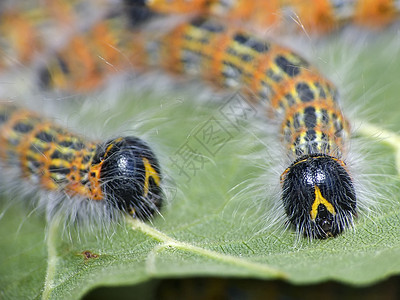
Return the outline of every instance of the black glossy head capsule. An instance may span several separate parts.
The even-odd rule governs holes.
[[[127,212],[131,215],[144,220],[148,219],[156,212],[160,209],[162,201],[162,193],[160,185],[161,181],[161,176],[158,161],[149,146],[139,139],[134,137],[127,137],[111,140],[98,147],[93,164],[100,164],[100,174],[99,181],[101,185],[101,189],[104,196],[104,200],[109,202],[113,206]]]
[[[285,210],[291,224],[299,232],[306,236],[314,238],[321,238],[334,237],[341,233],[346,228],[352,226],[353,222],[353,218],[356,214],[356,196],[352,181],[347,171],[343,162],[333,157],[321,154],[303,156],[294,162],[281,176],[282,188],[282,199]]]

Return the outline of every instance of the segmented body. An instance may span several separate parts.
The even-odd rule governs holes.
[[[92,91],[104,82],[105,78],[118,71],[122,71],[126,69],[123,65],[124,57],[122,52],[123,46],[121,42],[121,36],[116,36],[115,31],[113,26],[109,25],[114,20],[108,20],[95,25],[88,31],[81,34],[74,35],[66,45],[54,53],[46,63],[39,71],[39,82],[42,87],[46,89],[57,89],[67,91],[76,91],[83,92]]]
[[[114,44],[114,40],[107,31],[111,27],[107,26],[107,22],[103,21],[108,13],[112,13],[114,6],[106,0],[102,1],[82,1],[44,0],[40,6],[29,2],[7,3],[0,10],[0,43],[1,47],[0,60],[0,68],[10,68],[20,64],[27,65],[34,63],[34,58],[44,58],[53,57],[54,60],[58,60],[58,66],[52,67],[55,82],[62,88],[73,88],[87,90],[96,86],[93,82],[96,82],[99,73],[111,72],[112,67],[102,72],[96,70],[107,67],[104,61],[108,62],[108,67],[114,64],[118,45]],[[67,84],[66,80],[63,80],[57,72],[57,68],[63,68],[64,73],[73,73],[77,78],[72,77],[71,83]],[[76,62],[83,61],[82,65],[78,67]],[[54,65],[57,63],[49,61],[49,64]],[[82,76],[86,78],[81,80]]]
[[[346,141],[349,135],[349,127],[338,105],[336,88],[302,58],[293,52],[276,44],[267,42],[263,40],[238,29],[229,28],[222,23],[212,19],[198,18],[191,22],[180,25],[165,36],[156,41],[145,38],[133,47],[142,51],[137,64],[145,62],[149,65],[156,66],[163,66],[166,70],[186,74],[200,76],[221,88],[239,88],[249,97],[255,101],[270,103],[276,117],[281,119],[282,124],[281,132],[284,137],[284,141],[295,157],[318,152],[333,155],[341,155],[344,149]]]
[[[44,119],[32,112],[24,109],[19,109],[15,106],[2,104],[0,107],[1,120],[2,122],[0,130],[1,146],[0,150],[2,161],[19,162],[22,176],[38,182],[43,188],[51,190],[57,190],[61,188],[71,194],[78,194],[92,199],[99,200],[103,197],[100,190],[99,176],[92,176],[90,170],[92,161],[96,151],[96,144],[87,142],[80,137],[72,134]]]
[[[341,233],[343,229],[352,225],[353,216],[356,212],[355,190],[343,160],[350,133],[348,122],[340,110],[336,88],[329,81],[297,54],[285,48],[258,38],[242,30],[227,26],[213,18],[197,18],[191,22],[182,24],[160,38],[145,37],[141,40],[136,39],[134,49],[141,49],[140,61],[135,62],[155,66],[161,66],[170,71],[204,78],[220,88],[231,88],[238,89],[254,102],[267,103],[268,110],[281,124],[281,137],[288,150],[288,155],[294,162],[282,175],[282,200],[290,222],[300,232],[308,236],[323,238]]]
[[[161,206],[160,183],[161,178],[157,160],[149,147],[137,138],[127,137],[114,139],[105,143],[99,143],[91,142],[78,135],[74,134],[33,112],[10,104],[0,103],[0,158],[4,166],[18,169],[20,176],[40,185],[44,190],[55,191],[93,201],[104,202],[141,218],[148,218]],[[121,197],[124,193],[132,193],[127,197]]]
[[[13,5],[9,9],[5,8],[0,15],[0,43],[4,52],[0,57],[0,67],[6,68],[17,63],[30,64],[36,55],[50,50],[49,58],[45,66],[40,67],[38,78],[43,87],[69,91],[71,90],[85,92],[93,90],[102,84],[105,78],[116,71],[126,70],[130,63],[124,57],[137,50],[130,47],[129,39],[135,39],[135,34],[128,34],[132,29],[128,24],[140,25],[150,18],[152,12],[169,13],[193,13],[217,16],[228,21],[242,20],[248,23],[256,23],[262,29],[279,24],[287,18],[291,21],[283,23],[279,30],[295,26],[310,31],[329,32],[348,22],[376,27],[382,27],[394,21],[399,14],[400,4],[398,0],[366,0],[353,1],[309,0],[305,1],[287,0],[243,1],[245,0],[225,1],[216,0],[212,1],[199,0],[185,1],[178,0],[174,1],[157,0],[141,1],[71,1],[58,0],[56,1],[45,1],[42,6],[31,8],[27,4]],[[66,32],[69,37],[58,45],[53,45],[52,41],[57,35],[57,31]],[[44,28],[53,28],[50,35]]]
[[[328,32],[336,29],[340,26],[347,23],[353,23],[358,25],[379,28],[387,25],[392,22],[398,17],[400,8],[400,2],[397,0],[352,0],[348,1],[322,0],[263,0],[257,1],[235,0],[231,1],[217,0],[168,1],[164,0],[149,0],[147,1],[138,1],[154,11],[162,13],[179,13],[192,12],[204,13],[221,17],[232,20],[240,20],[259,25],[264,28],[271,25],[280,25],[287,26],[289,23],[284,20],[293,18],[308,30],[322,32]],[[137,3],[137,1],[124,1],[131,4]]]
[[[300,56],[286,48],[259,38],[242,29],[206,16],[193,19],[164,33],[140,31],[125,35],[124,28],[114,24],[111,18],[92,27],[81,36],[74,38],[63,48],[56,52],[54,59],[41,75],[44,85],[75,90],[89,89],[101,82],[107,72],[107,68],[92,59],[100,57],[115,69],[121,63],[113,50],[117,49],[126,54],[130,63],[135,66],[152,66],[176,73],[200,77],[211,82],[218,88],[238,89],[249,99],[258,103],[267,103],[268,113],[280,122],[280,136],[287,149],[288,156],[293,162],[282,174],[282,202],[290,223],[303,235],[319,238],[335,236],[353,224],[353,218],[356,214],[356,197],[352,181],[344,162],[350,131],[349,126],[339,107],[337,92],[332,83]],[[154,194],[158,195],[159,178],[145,174],[158,174],[157,168],[150,168],[157,163],[146,164],[142,158],[142,183],[134,191],[135,196],[146,196],[146,186],[150,186],[150,178],[155,189]],[[64,188],[68,193],[77,193],[79,189],[95,201],[98,194],[89,194],[100,189],[91,186],[89,193],[82,183],[71,182],[72,178],[65,179],[60,171],[54,173],[59,179],[66,180]],[[43,187],[50,188],[54,184],[49,167],[46,164]],[[116,204],[130,212],[132,200],[123,199]],[[223,3],[217,1],[211,3],[211,8]],[[106,189],[110,195],[117,186],[109,189],[109,184]],[[123,191],[123,198],[131,197]],[[96,169],[92,161],[93,175]],[[72,167],[79,162],[69,163]],[[202,4],[198,0],[199,10]],[[145,4],[151,6],[151,2]]]

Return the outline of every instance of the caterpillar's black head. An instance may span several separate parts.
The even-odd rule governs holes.
[[[127,212],[133,216],[142,219],[149,219],[156,212],[160,209],[162,200],[162,193],[160,185],[161,181],[161,176],[158,161],[149,146],[139,139],[134,137],[125,137],[111,140],[97,149],[96,158],[93,163],[100,163],[100,182],[106,201],[120,209]]]
[[[297,160],[283,173],[281,178],[282,184],[282,199],[285,210],[291,224],[301,233],[306,236],[314,238],[322,238],[333,237],[339,234],[347,227],[352,226],[353,218],[356,214],[356,196],[352,181],[347,171],[343,162],[333,157],[321,154],[303,156]]]

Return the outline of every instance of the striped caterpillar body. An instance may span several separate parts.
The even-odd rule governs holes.
[[[147,64],[161,66],[170,71],[200,76],[219,87],[228,88],[242,88],[242,92],[254,101],[267,102],[275,118],[280,121],[282,139],[288,151],[288,155],[294,162],[281,176],[283,205],[290,222],[299,232],[308,237],[323,238],[340,234],[346,228],[352,226],[353,218],[356,214],[356,198],[352,180],[342,159],[345,153],[349,135],[349,125],[339,108],[337,91],[334,86],[302,58],[284,47],[266,42],[243,31],[229,28],[214,19],[206,18],[197,18],[191,22],[180,25],[159,39],[150,41],[145,37],[135,48],[142,47],[141,60],[147,55]]]
[[[16,168],[20,177],[28,179],[32,183],[39,185],[44,190],[63,193],[70,197],[78,197],[85,201],[93,201],[108,208],[116,208],[140,219],[148,219],[160,209],[162,199],[160,170],[157,159],[151,149],[142,141],[135,137],[120,137],[101,143],[90,142],[72,133],[31,111],[6,103],[0,103],[0,158],[5,168]]]
[[[202,0],[184,1],[118,1],[114,3],[103,0],[99,4],[104,11],[106,6],[111,13],[103,13],[103,17],[91,17],[85,27],[76,21],[81,1],[66,2],[59,0],[57,1],[45,1],[46,4],[32,11],[5,10],[1,13],[0,24],[1,42],[6,53],[13,53],[0,58],[0,69],[17,61],[23,64],[30,64],[36,54],[48,51],[46,63],[38,66],[38,80],[41,88],[68,91],[88,92],[100,86],[106,78],[117,71],[126,70],[131,62],[124,57],[134,53],[137,58],[139,53],[129,41],[136,39],[136,35],[128,24],[140,24],[147,20],[152,12],[175,13],[196,12],[236,20],[256,21],[261,19],[262,28],[278,22],[279,11],[288,7],[295,11],[305,28],[327,31],[331,30],[348,19],[352,19],[356,22],[375,23],[382,26],[392,21],[397,16],[399,4],[393,0],[365,1],[285,1],[281,0],[269,1],[206,1]],[[43,38],[42,22],[46,27],[65,28],[76,32],[57,47],[48,44],[53,38]],[[89,1],[89,11],[95,5]],[[141,13],[142,9],[148,9],[150,13]]]
[[[5,3],[4,7],[0,7],[0,44],[1,48],[0,59],[0,69],[6,69],[20,64],[27,65],[34,63],[36,58],[56,52],[69,52],[68,48],[78,49],[90,39],[95,40],[87,48],[98,46],[98,34],[101,34],[101,28],[94,29],[92,35],[82,41],[83,32],[89,30],[93,26],[101,27],[102,21],[113,7],[105,0],[94,1],[90,0],[85,1],[75,0],[71,1],[55,0],[44,0],[40,5],[20,2],[16,3]],[[90,57],[91,53],[88,54],[84,51],[76,51],[77,59]],[[109,57],[104,53],[100,51],[99,56],[103,56],[106,61]],[[109,42],[106,36],[101,36],[104,38],[103,43]],[[86,67],[90,67],[87,62]],[[82,72],[82,68],[78,71]]]
[[[290,18],[296,19],[308,30],[315,31],[323,33],[332,31],[344,24],[350,23],[373,28],[377,28],[386,26],[392,22],[399,16],[400,4],[398,0],[323,0],[261,0],[257,1],[235,0],[230,1],[218,0],[194,0],[190,1],[178,0],[173,1],[159,0],[136,1],[130,0],[124,2],[131,5],[140,5],[145,6],[154,11],[161,13],[180,13],[195,12],[218,16],[232,20],[240,20],[259,25],[263,28],[267,26],[276,25],[283,27],[289,25],[282,22],[287,15]]]
[[[187,12],[187,4],[195,5],[196,10],[206,14],[179,25],[166,33],[129,30],[123,19],[124,13],[103,20],[73,36],[64,46],[54,51],[47,65],[40,70],[40,80],[43,87],[76,91],[89,91],[101,84],[106,75],[131,65],[146,68],[153,66],[175,73],[200,77],[219,88],[238,89],[254,103],[269,104],[267,113],[279,122],[282,141],[287,150],[287,155],[292,163],[281,175],[282,203],[290,224],[302,235],[313,238],[325,238],[338,235],[353,225],[353,220],[357,213],[356,192],[345,162],[351,127],[339,107],[337,90],[334,85],[304,59],[289,49],[259,38],[244,30],[209,17],[218,6],[232,9],[246,6],[248,10],[238,9],[250,17],[253,11],[261,11],[259,5],[268,5],[266,1],[245,2],[238,0],[231,6],[223,1],[124,1],[125,5],[145,7],[162,12]],[[161,204],[160,173],[157,161],[149,148],[136,139],[124,138],[98,144],[88,142],[49,125],[40,118],[28,113],[27,124],[17,122],[19,110],[3,105],[5,123],[0,131],[4,136],[4,159],[9,159],[7,152],[12,153],[20,161],[23,176],[36,178],[46,190],[62,190],[69,195],[77,195],[96,201],[111,201],[111,205],[144,219],[156,212]],[[296,1],[277,1],[268,3],[277,7],[303,5]],[[119,157],[127,153],[131,154],[128,170],[123,170]],[[63,146],[64,138],[83,146],[75,149],[75,143],[70,141],[71,149]],[[316,7],[323,7],[323,3],[339,8],[338,2],[322,1]],[[379,3],[389,3],[394,10],[397,2],[380,0]],[[47,153],[42,143],[48,143],[53,150]],[[358,7],[362,1],[343,4]],[[23,132],[31,121],[31,130]],[[126,172],[140,179],[126,177]],[[10,140],[10,136],[17,136],[16,141]],[[63,150],[52,153],[57,147]],[[334,16],[340,15],[328,10]],[[35,154],[34,148],[40,149]]]
[[[24,8],[27,4],[14,7],[0,11],[0,42],[3,52],[0,58],[0,69],[13,65],[16,61],[25,65],[31,63],[36,54],[48,51],[53,52],[46,64],[40,68],[38,77],[41,85],[46,88],[52,88],[85,92],[92,90],[104,82],[104,78],[118,70],[125,70],[129,62],[122,57],[136,51],[126,41],[135,38],[135,34],[128,34],[132,29],[128,24],[139,25],[149,19],[153,12],[166,13],[185,13],[189,12],[216,16],[229,20],[242,20],[252,23],[259,23],[262,28],[279,23],[286,10],[293,18],[297,18],[307,30],[324,32],[331,31],[344,23],[353,22],[357,24],[379,27],[385,26],[395,20],[399,13],[400,4],[395,0],[370,0],[348,1],[314,0],[300,1],[296,0],[248,1],[241,0],[227,1],[216,0],[212,1],[199,0],[185,1],[180,0],[172,1],[159,0],[137,1],[130,0],[120,1],[75,1],[69,2],[61,0],[51,1],[46,0],[43,5],[33,8]],[[62,31],[75,32],[62,46],[56,47],[49,42],[53,40],[52,34],[46,39],[42,27],[51,27],[58,28]],[[80,10],[92,13],[85,25],[78,22]],[[95,10],[100,10],[97,17]],[[286,24],[280,27],[291,27]]]
[[[88,32],[73,36],[66,46],[56,52],[39,70],[39,83],[42,88],[47,89],[57,89],[65,91],[89,92],[102,84],[107,76],[124,69],[122,65],[122,54],[118,51],[124,46],[119,42],[120,40],[113,31],[113,27],[107,24],[110,20],[101,22],[95,25]]]

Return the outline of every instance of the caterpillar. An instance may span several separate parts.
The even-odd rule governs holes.
[[[329,32],[343,24],[351,22],[372,27],[383,27],[394,21],[399,13],[400,4],[396,0],[362,1],[350,1],[310,0],[306,1],[286,0],[262,1],[206,1],[202,0],[184,1],[165,1],[161,0],[143,1],[103,1],[94,3],[78,1],[68,2],[60,0],[56,1],[45,1],[44,5],[34,8],[6,7],[1,13],[0,23],[1,41],[4,54],[0,59],[0,68],[5,69],[16,62],[29,65],[38,53],[50,52],[45,63],[40,66],[38,72],[39,84],[42,88],[69,91],[88,92],[100,86],[107,77],[118,71],[125,70],[129,62],[122,57],[133,50],[127,40],[136,38],[130,25],[139,25],[148,20],[153,13],[180,13],[195,12],[201,14],[215,15],[230,20],[240,20],[257,23],[263,28],[280,23],[283,15],[295,16],[306,30],[312,31]],[[59,45],[52,45],[53,35],[57,35],[57,30],[46,38],[43,28],[54,27],[60,31],[76,32]],[[81,24],[79,15],[84,13],[88,15],[84,18],[87,24]],[[292,27],[285,24],[280,27]]]
[[[124,33],[128,32],[128,21],[124,21],[124,17],[119,11],[119,6],[113,7],[107,5],[107,1],[97,3],[74,1],[70,3],[66,1],[45,1],[45,4],[34,9],[26,9],[10,8],[0,13],[0,43],[2,51],[0,58],[0,69],[6,70],[15,67],[16,63],[31,66],[37,78],[35,80],[42,89],[48,89],[67,91],[87,92],[93,90],[101,85],[107,77],[118,71],[124,70],[126,62],[121,51],[124,47]],[[78,18],[79,10],[86,5],[84,12],[90,11],[85,18]]]
[[[45,0],[40,5],[20,2],[16,3],[2,3],[3,7],[0,7],[0,43],[1,47],[0,58],[0,70],[6,70],[14,67],[17,65],[29,65],[35,63],[35,59],[60,51],[65,48],[77,46],[78,36],[103,20],[107,15],[112,13],[113,7],[108,0],[94,1],[81,1],[77,0],[69,1],[58,0],[54,1]]]
[[[339,108],[338,93],[335,87],[304,59],[288,49],[258,38],[242,30],[229,27],[214,19],[199,17],[187,23],[183,23],[157,40],[136,39],[135,49],[140,49],[140,60],[134,63],[161,66],[169,71],[202,77],[220,88],[240,89],[253,102],[268,103],[269,112],[281,125],[280,133],[289,158],[294,162],[281,174],[282,202],[290,223],[299,233],[312,238],[325,238],[338,235],[353,224],[353,219],[357,212],[356,194],[352,180],[343,158],[346,154],[350,130],[349,124]]]
[[[0,60],[0,67],[7,68],[16,61],[28,65],[38,53],[51,52],[46,54],[46,61],[37,68],[38,82],[42,88],[69,91],[88,92],[102,85],[106,79],[117,71],[126,70],[131,62],[123,57],[132,52],[136,53],[128,41],[136,38],[131,25],[136,23],[140,24],[148,19],[151,13],[142,13],[142,7],[152,12],[175,13],[194,12],[222,16],[227,19],[261,22],[262,28],[277,23],[282,9],[289,7],[296,12],[305,28],[311,30],[315,28],[321,31],[329,31],[350,18],[359,23],[373,23],[382,27],[393,21],[398,13],[398,3],[392,0],[368,1],[349,1],[345,2],[327,1],[259,1],[247,2],[239,0],[232,2],[195,0],[197,1],[128,1],[112,3],[103,0],[100,4],[99,13],[92,13],[84,26],[77,21],[82,4],[79,0],[71,3],[63,1],[51,1],[35,9],[26,8],[20,13],[17,8],[7,9],[1,13],[0,26],[2,48],[5,53]],[[44,22],[45,27],[65,28],[74,33],[59,45],[51,45],[53,33],[46,39],[42,28]],[[89,1],[83,11],[93,11],[93,4]]]
[[[338,93],[334,85],[304,59],[290,50],[273,43],[262,40],[245,31],[218,21],[211,17],[199,17],[179,25],[164,35],[141,32],[128,33],[128,41],[123,38],[124,29],[113,27],[113,19],[107,19],[102,23],[96,24],[82,35],[71,39],[71,46],[61,49],[54,57],[54,64],[43,72],[41,78],[46,86],[52,85],[80,90],[93,89],[102,79],[107,70],[91,60],[94,51],[99,51],[114,67],[119,65],[118,55],[112,54],[108,56],[106,49],[122,49],[129,54],[129,62],[136,66],[156,66],[172,72],[200,77],[221,88],[238,89],[255,103],[267,103],[267,113],[275,118],[281,125],[280,134],[287,151],[287,156],[292,162],[281,175],[282,201],[289,223],[302,235],[313,238],[325,238],[337,235],[352,226],[357,213],[356,193],[351,175],[345,163],[350,133],[350,126],[340,109],[338,101]],[[87,63],[85,69],[78,66],[82,62]],[[130,207],[122,206],[123,210],[130,212]],[[158,168],[154,167],[155,173],[159,174]],[[68,191],[68,183],[64,189]]]
[[[295,19],[307,30],[316,32],[325,33],[332,31],[340,27],[344,24],[353,23],[361,26],[373,28],[380,28],[388,25],[394,21],[399,15],[400,3],[396,0],[353,0],[349,1],[321,0],[268,0],[254,1],[236,0],[232,1],[216,0],[209,1],[205,0],[179,1],[152,0],[142,1],[137,1],[125,0],[126,3],[137,6],[141,5],[146,7],[153,11],[160,13],[178,13],[197,12],[221,17],[232,20],[240,20],[250,23],[256,24],[263,28],[273,25],[278,25],[282,31],[288,26],[288,22],[283,22],[287,19]]]
[[[146,143],[138,138],[131,136],[114,138],[105,142],[95,142],[89,141],[78,135],[69,132],[65,129],[36,113],[9,103],[3,102],[0,106],[0,160],[3,168],[15,170],[18,177],[23,178],[42,189],[62,196],[57,201],[68,201],[75,198],[79,202],[89,202],[98,206],[96,212],[103,211],[106,218],[115,215],[113,208],[143,220],[147,220],[160,209],[162,202],[161,179],[160,167],[154,153]],[[69,216],[72,221],[80,217],[78,209],[75,215]],[[53,207],[57,206],[57,202],[48,204]],[[69,206],[62,202],[60,205]]]
[[[38,83],[42,89],[51,90],[73,91],[84,92],[92,91],[103,84],[106,77],[111,75],[116,72],[124,70],[123,63],[123,57],[120,52],[123,47],[120,37],[117,39],[112,26],[106,24],[114,20],[107,20],[99,23],[93,26],[89,31],[79,34],[73,36],[67,45],[55,52],[46,62],[46,63],[38,68]]]
[[[33,19],[28,16],[28,13],[24,13],[12,10],[5,12],[1,12],[0,19],[0,27],[1,37],[0,42],[1,46],[0,69],[1,70],[12,67],[17,62],[24,64],[30,63],[31,62],[36,51],[39,52],[42,48],[42,43],[36,32]]]

